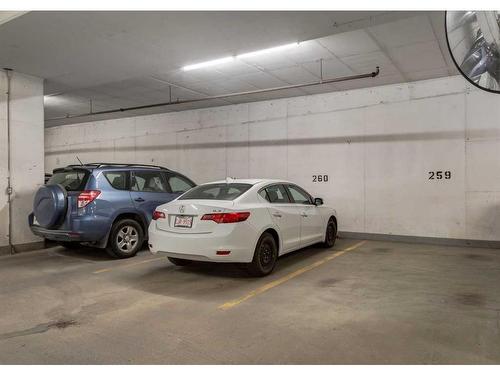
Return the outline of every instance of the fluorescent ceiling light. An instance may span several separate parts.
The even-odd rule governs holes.
[[[230,62],[234,60],[234,56],[229,56],[231,57],[219,58],[221,59],[212,60],[195,64],[185,66],[182,68],[184,71],[188,71],[192,70],[211,66],[225,63]]]
[[[265,49],[246,53],[235,56],[238,58],[244,58],[242,59],[258,56],[264,54],[280,51],[287,49],[288,49],[299,46],[298,42],[294,43],[279,46]]]
[[[226,63],[234,61],[236,59],[244,58],[249,58],[264,54],[280,51],[291,48],[299,46],[299,42],[294,42],[296,43],[292,43],[275,47],[265,49],[246,53],[235,56],[237,57],[231,56],[227,57],[208,61],[190,65],[185,66],[181,69],[184,71],[188,71]]]

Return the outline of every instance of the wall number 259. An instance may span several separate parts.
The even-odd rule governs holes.
[[[325,174],[326,175],[313,175],[312,178],[312,182],[319,183],[324,182],[328,182],[329,178],[329,176]]]
[[[438,179],[436,180],[447,179],[451,179],[451,171],[430,171],[428,172],[429,176],[428,179],[431,180]]]

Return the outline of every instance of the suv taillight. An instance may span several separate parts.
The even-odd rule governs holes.
[[[165,213],[160,211],[155,210],[153,213],[152,218],[153,220],[157,220],[161,218],[161,219],[165,219],[166,217]]]
[[[79,208],[83,208],[93,201],[100,195],[101,191],[97,190],[85,190],[80,193],[77,199],[77,207]]]
[[[222,213],[206,214],[200,219],[203,220],[211,220],[219,224],[222,223],[233,223],[245,221],[250,215],[250,212],[230,212],[226,213]]]

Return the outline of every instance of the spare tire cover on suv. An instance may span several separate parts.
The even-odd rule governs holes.
[[[34,200],[33,211],[38,224],[43,227],[48,229],[52,228],[64,218],[67,208],[67,194],[65,189],[62,185],[56,184],[58,185],[47,185],[40,187],[35,195]]]

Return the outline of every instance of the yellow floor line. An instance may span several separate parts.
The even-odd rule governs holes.
[[[166,259],[168,257],[160,257],[162,258],[158,258],[148,259],[143,261],[125,264],[126,265],[119,265],[115,267],[108,268],[102,269],[92,272],[94,274],[98,274],[110,271],[117,269],[119,269],[131,267],[138,265],[147,263],[160,260]]]
[[[357,248],[363,245],[367,241],[361,241],[354,245],[326,257],[309,265],[299,269],[291,273],[276,280],[266,284],[258,288],[251,291],[245,295],[240,298],[227,302],[217,307],[222,310],[227,310],[234,307],[247,300],[263,293],[270,289],[280,285],[287,281],[324,264],[325,263],[333,259]]]

